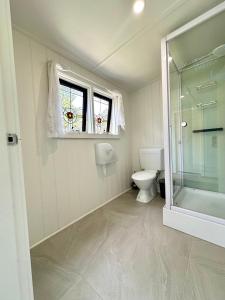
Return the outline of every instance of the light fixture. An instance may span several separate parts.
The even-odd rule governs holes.
[[[135,14],[139,14],[144,10],[145,6],[145,0],[136,0],[133,5],[133,10]]]
[[[182,99],[186,96],[182,95],[181,94],[180,99]]]

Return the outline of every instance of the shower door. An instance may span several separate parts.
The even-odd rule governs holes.
[[[174,90],[171,94],[171,108],[173,113],[171,114],[172,132],[177,131],[177,137],[172,135],[172,148],[172,153],[179,150],[179,155],[175,154],[176,160],[180,157],[182,162],[179,169],[180,178],[180,186],[179,193],[174,195],[174,205],[201,213],[206,213],[216,217],[225,218],[225,124],[225,56],[203,61],[182,69],[179,74],[180,87],[179,104],[175,109],[172,102],[178,97],[173,97]],[[173,182],[177,183],[177,175],[173,164]],[[171,82],[172,90],[175,83]]]
[[[183,169],[183,184],[187,187],[216,192],[225,192],[222,182],[225,178],[224,158],[224,141],[225,143],[224,130],[225,126],[224,119],[225,113],[224,109],[225,105],[225,58],[223,57],[209,62],[204,62],[200,64],[193,65],[188,69],[183,69],[181,73],[181,81],[182,85],[181,92],[181,105],[182,125]]]
[[[167,59],[169,90],[169,149],[170,155],[168,159],[170,162],[168,175],[167,178],[170,178],[170,195],[172,202],[172,206],[178,207],[219,218],[225,219],[225,33],[222,29],[225,24],[225,12],[222,13],[177,37],[170,40],[167,44]]]
[[[161,41],[163,107],[166,193],[166,204],[163,210],[163,224],[216,244],[225,247],[225,30],[225,1],[219,5],[169,34]]]

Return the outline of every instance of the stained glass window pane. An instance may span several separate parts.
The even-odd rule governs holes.
[[[109,120],[110,122],[109,117],[110,103],[111,99],[106,100],[99,97],[95,94],[94,95],[94,110],[95,128],[95,132],[98,134],[103,134],[107,132],[108,130]]]
[[[63,115],[65,131],[69,133],[70,132],[80,132],[85,130],[84,127],[84,122],[86,122],[85,115],[84,107],[85,89],[82,88],[72,84],[63,80],[60,80],[60,94],[63,111]]]
[[[112,104],[112,99],[109,98],[104,96],[97,93],[94,93],[94,113],[95,127],[95,131],[97,134],[101,134],[109,132],[111,114]]]

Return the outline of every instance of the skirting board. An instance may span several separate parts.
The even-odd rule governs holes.
[[[163,207],[163,224],[193,236],[207,241],[213,243],[217,245],[225,248],[225,226],[221,224],[215,223],[211,221],[200,218],[183,213],[168,209],[169,208]]]
[[[46,237],[33,245],[30,248],[30,250],[47,240],[60,232],[69,227],[83,218],[92,213],[98,209],[104,206],[108,203],[114,200],[127,192],[131,190],[131,188],[129,188],[124,191],[110,199],[93,209],[88,212],[80,217],[76,219],[70,223],[63,227],[51,234]]]

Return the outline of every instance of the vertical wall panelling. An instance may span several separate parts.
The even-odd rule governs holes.
[[[33,88],[32,75],[31,54],[30,41],[24,36],[19,35],[15,32],[14,37],[14,46],[16,45],[15,57],[18,95],[19,101],[19,108],[21,127],[22,146],[24,162],[24,172],[26,184],[25,186],[27,203],[30,240],[31,245],[44,237],[43,210],[43,203],[41,186],[40,167],[40,158],[37,153],[36,126],[34,112],[35,108]],[[21,70],[18,75],[17,70]]]
[[[51,153],[51,142],[49,143],[46,136],[46,127],[42,125],[47,123],[46,122],[47,101],[43,101],[43,99],[47,99],[48,91],[47,66],[46,67],[47,54],[46,49],[39,44],[31,40],[30,42],[31,48],[32,75],[35,107],[34,107],[36,131],[37,149],[38,155],[40,159],[40,176],[42,196],[43,205],[42,210],[43,216],[44,236],[47,236],[53,232],[57,226],[57,215],[56,194],[54,186],[54,174],[53,157],[48,153]]]
[[[132,156],[132,163],[133,171],[140,170],[139,159],[139,148],[143,147],[147,147],[162,146],[163,144],[162,104],[161,87],[161,82],[162,81],[158,80],[153,82],[145,87],[135,92],[130,95],[131,107],[131,122]]]
[[[63,57],[19,31],[14,30],[14,47],[21,126],[24,167],[30,238],[30,244],[33,245],[76,220],[129,188],[131,169],[131,162],[129,116],[126,93],[123,92],[125,104],[127,127],[126,133],[118,140],[107,140],[116,148],[119,158],[118,163],[108,169],[108,176],[104,178],[96,166],[95,161],[94,144],[100,141],[92,139],[87,140],[71,139],[49,139],[46,134],[47,97],[48,93],[47,62],[53,59],[74,70],[109,88],[114,89],[112,85]]]

